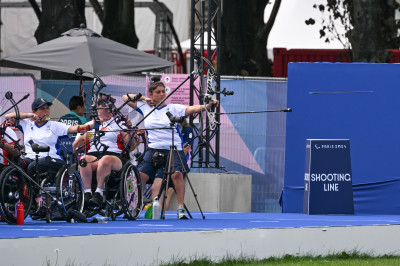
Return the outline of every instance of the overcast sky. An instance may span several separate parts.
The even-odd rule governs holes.
[[[321,17],[321,13],[317,10],[313,8],[314,4],[326,3],[326,0],[283,0],[273,28],[270,34],[267,46],[270,49],[279,47],[291,49],[294,48],[315,48],[326,49],[330,48],[332,49],[337,48],[342,49],[343,47],[340,42],[336,41],[329,44],[325,43],[324,40],[319,38],[319,33]],[[317,21],[312,27],[305,24],[305,21],[311,17]],[[273,4],[270,4],[266,9],[266,14],[268,14],[272,8]]]

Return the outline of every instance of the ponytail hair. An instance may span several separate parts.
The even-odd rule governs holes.
[[[161,86],[165,88],[165,85],[161,81],[161,77],[159,76],[153,76],[152,78],[151,76],[151,80],[149,88],[149,93],[151,93],[159,86]]]

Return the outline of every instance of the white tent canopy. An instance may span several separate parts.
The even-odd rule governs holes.
[[[183,50],[189,50],[191,47],[191,39],[187,39],[187,40],[181,42],[180,45]],[[206,31],[204,34],[204,49],[207,49],[208,41],[208,34]],[[200,37],[195,43],[196,48],[200,49],[200,44],[201,42]],[[211,46],[214,47],[215,47],[215,43],[214,38],[211,38]]]

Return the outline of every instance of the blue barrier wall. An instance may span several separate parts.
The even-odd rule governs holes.
[[[400,143],[399,139],[400,129],[399,117],[400,113],[400,64],[335,63],[290,63],[288,78],[288,107],[294,108],[287,118],[285,176],[282,198],[282,212],[302,212],[305,163],[306,139],[350,139],[355,213],[400,214],[400,165],[398,161],[400,157]]]

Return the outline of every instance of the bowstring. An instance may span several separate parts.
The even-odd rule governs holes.
[[[0,113],[2,113],[3,108],[4,108],[8,101],[7,100],[5,97],[3,97],[0,103]]]
[[[203,57],[203,60],[207,63],[206,67],[199,68],[199,72],[204,71],[207,67],[207,73],[206,80],[207,90],[206,95],[213,95],[208,101],[203,98],[203,104],[206,114],[206,118],[208,118],[208,125],[201,114],[199,117],[200,127],[199,132],[199,140],[204,138],[204,143],[198,143],[201,145],[205,143],[209,143],[216,134],[219,129],[219,125],[216,121],[216,112],[212,112],[207,109],[207,105],[211,99],[213,101],[215,90],[215,84],[214,86],[215,79],[215,75],[216,71],[209,60]],[[209,138],[206,139],[206,133],[207,129],[211,131]],[[196,137],[192,138],[192,142],[193,141]]]
[[[111,125],[114,120],[115,122],[118,115],[120,120],[126,123],[128,119],[128,115],[132,112],[136,110],[132,108],[132,110],[130,111],[125,115],[120,111],[115,112],[116,115],[113,115],[113,119],[106,125],[107,129],[109,125]],[[125,141],[123,141],[124,147],[123,151],[127,152],[129,155],[129,151],[130,152],[128,148],[130,145],[130,143],[135,136],[136,135],[137,137],[137,133],[134,131],[135,132],[131,132],[131,130],[127,131],[127,133],[129,137],[129,139],[125,144]],[[115,104],[111,104],[112,109],[114,110],[118,110],[118,108],[116,108]],[[118,136],[117,131],[110,131],[112,132],[117,136]],[[140,140],[141,139],[136,138],[136,141],[139,142],[138,144],[140,144]],[[122,129],[120,130],[125,130],[118,124],[120,123],[115,123]],[[126,125],[124,126],[128,129],[133,129],[134,128],[130,128]],[[141,106],[137,107],[138,108],[139,108],[144,105],[143,103]],[[123,138],[124,138],[127,136],[125,135]]]

